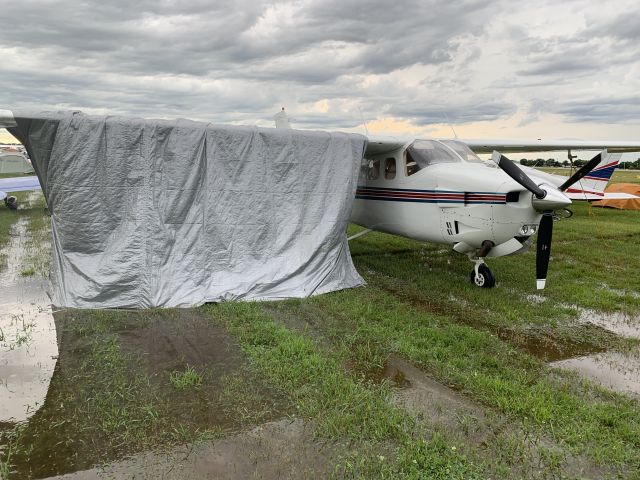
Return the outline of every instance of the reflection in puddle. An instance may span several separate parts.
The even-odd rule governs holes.
[[[616,352],[606,352],[598,354],[575,358],[552,363],[550,365],[554,367],[575,371],[587,378],[605,387],[615,391],[630,394],[640,395],[640,358],[629,356]]]
[[[597,312],[593,310],[585,309],[579,309],[580,314],[578,322],[583,323],[590,323],[603,328],[624,337],[635,338],[640,338],[640,317],[631,315],[624,312]]]
[[[57,356],[56,334],[49,299],[45,292],[46,281],[40,277],[22,277],[19,272],[24,268],[27,252],[24,244],[27,234],[28,218],[22,218],[13,225],[9,243],[3,252],[7,259],[6,269],[0,273],[0,422],[18,422],[27,419],[41,406],[44,401],[55,365]]]

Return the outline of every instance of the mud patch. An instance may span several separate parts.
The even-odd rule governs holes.
[[[604,351],[603,343],[615,338],[614,334],[596,325],[585,324],[583,325],[573,325],[565,327],[559,327],[554,331],[547,331],[542,328],[531,328],[519,331],[506,329],[496,329],[496,336],[522,349],[545,362],[551,362]],[[564,335],[558,335],[558,329],[565,328],[571,330]],[[597,342],[597,338],[604,339],[604,342]]]
[[[394,402],[411,412],[427,418],[432,422],[449,431],[457,430],[460,426],[459,418],[467,417],[468,423],[476,426],[486,419],[484,409],[455,391],[432,378],[415,366],[396,355],[391,355],[387,365],[392,365],[384,370],[395,377],[401,372],[401,377],[404,381],[405,388],[396,390],[394,394]],[[471,434],[474,428],[467,430],[467,434]]]
[[[290,404],[286,396],[264,383],[256,371],[252,370],[237,342],[208,316],[196,309],[132,311],[64,311],[55,314],[60,350],[59,357],[43,407],[27,422],[18,428],[0,433],[0,444],[14,451],[11,462],[15,478],[45,477],[83,470],[133,454],[229,434],[288,414]],[[176,378],[194,381],[177,382]]]
[[[606,345],[615,339],[615,334],[601,327],[591,324],[577,324],[557,327],[550,329],[535,326],[516,328],[511,328],[493,324],[478,317],[466,314],[465,304],[455,297],[449,299],[457,304],[455,309],[448,310],[444,307],[433,304],[426,304],[422,298],[416,294],[385,281],[378,285],[388,292],[411,304],[415,308],[447,317],[460,323],[477,329],[487,331],[504,341],[546,362],[570,358],[580,355],[585,355],[604,351]],[[379,278],[383,278],[384,274],[375,273]]]
[[[616,352],[606,352],[595,355],[585,356],[556,362],[549,364],[553,367],[574,371],[586,378],[604,387],[614,391],[636,396],[640,396],[640,358],[626,355]]]
[[[147,453],[103,467],[59,477],[56,479],[75,480],[106,478],[145,478],[182,479],[189,478],[242,479],[278,479],[329,478],[332,459],[336,454],[336,448],[330,444],[325,444],[313,439],[313,429],[308,427],[300,420],[282,420],[265,424],[249,431],[211,442],[202,442],[187,448],[183,447],[163,453]]]
[[[382,370],[382,376],[387,379],[397,388],[403,389],[411,387],[411,382],[404,371],[406,362],[402,361],[399,357],[392,355],[385,363],[384,367]]]
[[[426,422],[430,429],[441,431],[460,445],[473,448],[494,470],[496,478],[537,478],[541,477],[566,478],[602,478],[608,475],[608,468],[595,465],[585,457],[575,457],[561,446],[505,416],[466,397],[461,393],[439,382],[417,367],[393,354],[389,362],[401,371],[409,384],[407,388],[394,390],[393,402],[410,412],[418,418]]]

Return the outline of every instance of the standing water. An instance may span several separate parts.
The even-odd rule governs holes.
[[[27,234],[28,218],[22,217],[12,226],[9,244],[1,251],[6,257],[6,267],[0,271],[0,423],[16,423],[26,420],[43,404],[54,369],[58,353],[55,328],[50,302],[45,290],[46,280],[26,268],[29,252],[26,242]],[[29,197],[29,204],[33,201],[39,193]],[[48,250],[41,254],[48,255]]]

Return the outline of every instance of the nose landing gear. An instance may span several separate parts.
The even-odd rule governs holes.
[[[495,278],[493,274],[486,264],[484,262],[482,258],[477,259],[475,268],[471,271],[470,276],[470,281],[477,286],[483,288],[491,288],[495,286]]]
[[[484,263],[484,258],[495,244],[489,240],[485,240],[482,245],[482,247],[475,252],[468,254],[470,260],[476,264],[470,275],[470,281],[477,286],[483,288],[491,288],[495,286],[495,278],[488,266]]]

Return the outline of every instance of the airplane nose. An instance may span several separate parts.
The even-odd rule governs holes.
[[[539,198],[534,195],[532,198],[532,204],[535,209],[541,211],[548,211],[560,209],[568,207],[572,202],[567,196],[556,188],[546,184],[541,184],[540,187],[547,193],[543,198]]]

